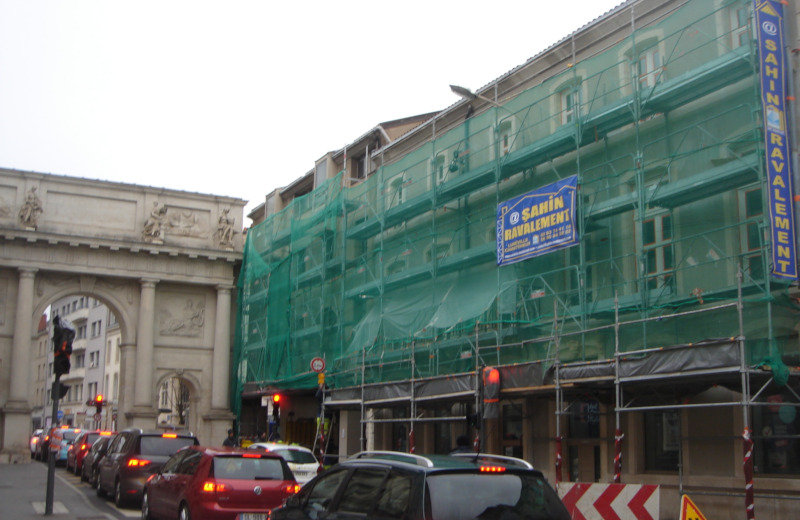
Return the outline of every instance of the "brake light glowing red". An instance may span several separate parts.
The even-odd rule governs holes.
[[[127,465],[127,466],[132,467],[142,467],[148,465],[151,461],[147,460],[133,458],[128,460]]]
[[[104,431],[99,433],[101,434],[99,435],[104,436],[109,436],[113,433],[109,431]]]
[[[87,449],[88,448],[88,444],[82,444],[80,447],[80,448],[82,451]]]
[[[289,484],[284,487],[284,492],[288,494],[293,494],[298,493],[301,487],[300,485],[295,483],[296,484]]]
[[[241,455],[243,456],[241,457],[248,458],[261,458],[261,455],[257,453],[245,453]]]
[[[223,492],[227,491],[227,486],[223,483],[218,483],[214,480],[206,480],[202,485],[202,491],[206,493]]]
[[[486,473],[501,473],[506,471],[506,468],[501,466],[481,466],[479,471]]]
[[[167,438],[177,438],[177,434],[168,433],[164,433],[163,435],[162,433],[162,437]]]

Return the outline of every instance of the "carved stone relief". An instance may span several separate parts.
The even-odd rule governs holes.
[[[230,207],[223,210],[218,219],[218,225],[215,235],[218,245],[224,248],[231,250],[233,249],[233,239],[236,232],[234,228],[235,219],[229,215]]]
[[[161,305],[158,313],[159,331],[162,336],[198,337],[202,334],[204,323],[205,303],[204,299],[199,297],[195,298],[176,296],[165,298]]]
[[[0,218],[6,218],[10,217],[12,212],[11,209],[11,205],[4,198],[0,198]]]
[[[208,232],[202,224],[201,218],[194,210],[186,208],[173,208],[168,212],[167,225],[167,231],[171,234],[187,237],[202,238],[206,237]]]
[[[147,242],[159,244],[163,243],[164,233],[164,229],[167,218],[167,208],[166,206],[155,201],[149,216],[145,222],[142,233],[143,240]]]
[[[36,194],[36,187],[31,187],[27,194],[25,202],[22,205],[18,213],[18,220],[20,225],[26,228],[35,229],[38,227],[38,217],[43,212],[43,208],[41,200]]]

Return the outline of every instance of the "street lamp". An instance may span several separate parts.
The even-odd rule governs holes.
[[[474,93],[470,90],[464,87],[459,86],[450,84],[451,91],[456,94],[467,100],[471,101],[477,99],[484,101],[495,107],[502,108],[500,104],[491,99],[484,96],[480,94]]]

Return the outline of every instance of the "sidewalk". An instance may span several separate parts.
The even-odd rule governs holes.
[[[43,515],[45,504],[47,476],[47,465],[37,462],[26,464],[0,464],[0,518],[13,520],[52,518],[56,520],[116,520],[117,517],[108,510],[103,510],[91,502],[81,489],[69,481],[62,468],[56,468],[54,486],[53,514],[47,517]]]

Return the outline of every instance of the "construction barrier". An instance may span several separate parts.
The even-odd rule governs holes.
[[[660,493],[659,486],[653,485],[583,483],[559,483],[557,487],[559,495],[571,516],[572,520],[606,520],[610,519],[629,520],[659,520]]]

